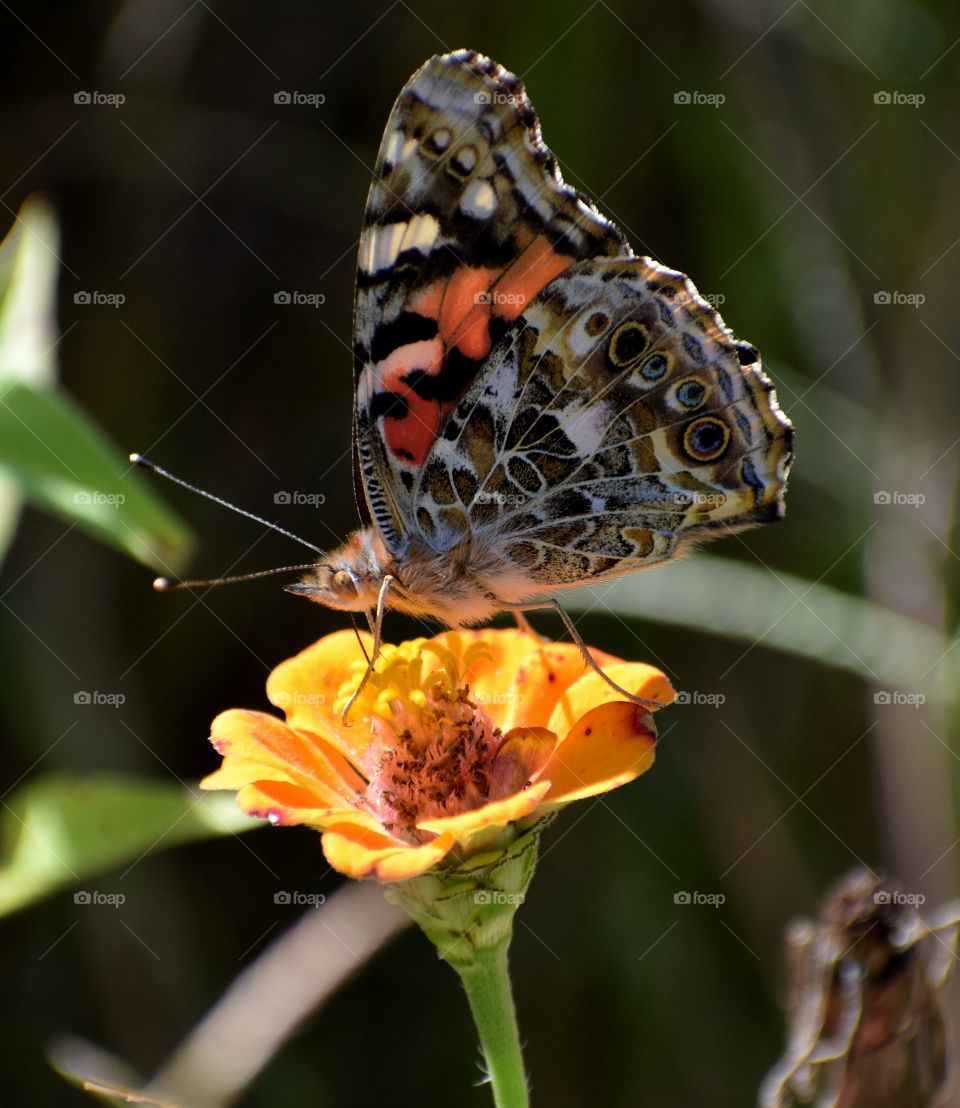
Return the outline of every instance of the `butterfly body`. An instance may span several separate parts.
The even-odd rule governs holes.
[[[633,253],[621,232],[561,178],[520,80],[493,62],[467,50],[429,60],[400,93],[379,151],[360,242],[355,321],[355,472],[364,527],[291,590],[336,609],[370,610],[390,577],[386,606],[455,626],[471,625],[563,590],[663,563],[713,533],[735,531],[781,517],[793,435],[753,346],[737,340],[687,277]]]

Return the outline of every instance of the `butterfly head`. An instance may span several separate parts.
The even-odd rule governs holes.
[[[366,530],[356,532],[344,546],[330,555],[327,561],[315,564],[300,581],[285,587],[285,591],[306,597],[327,607],[339,610],[356,611],[368,609],[376,602],[378,590],[385,572],[382,544],[376,535]]]

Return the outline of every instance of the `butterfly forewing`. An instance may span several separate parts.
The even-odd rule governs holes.
[[[357,468],[361,495],[390,550],[402,549],[415,513],[415,485],[421,468],[459,398],[485,368],[491,351],[529,303],[556,276],[581,259],[630,254],[622,233],[562,180],[553,157],[540,139],[538,122],[520,81],[497,64],[467,50],[429,60],[402,90],[388,122],[377,160],[360,242],[355,321],[356,404],[355,417]]]

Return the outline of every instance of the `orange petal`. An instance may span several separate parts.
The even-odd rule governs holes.
[[[616,701],[624,702],[623,697],[591,669],[568,688],[554,710],[546,726],[561,736],[565,735],[587,711],[601,704]],[[630,693],[666,705],[672,702],[676,694],[666,676],[659,670],[647,664],[616,661],[612,663],[604,660],[598,653],[592,652],[604,671],[611,679]]]
[[[470,811],[451,816],[422,821],[417,824],[417,829],[451,835],[458,843],[463,843],[475,833],[491,827],[502,826],[526,817],[535,809],[551,787],[551,781],[542,780],[513,795]]]
[[[567,687],[582,676],[585,664],[578,648],[572,644],[543,644],[517,628],[500,630],[448,632],[437,636],[437,640],[461,656],[474,641],[484,641],[489,653],[477,657],[472,663],[466,678],[473,697],[486,711],[495,725],[505,732],[520,724],[533,727],[546,726],[560,697]],[[601,664],[616,663],[618,659],[597,651],[596,657]]]
[[[259,780],[239,788],[236,798],[238,806],[249,815],[267,819],[277,825],[307,825],[321,830],[333,824],[353,824],[376,832],[383,830],[379,821],[368,811],[340,805],[332,807],[323,805],[315,795],[290,783],[271,780]]]
[[[607,791],[632,780],[647,770],[654,761],[656,732],[651,715],[635,704],[623,701],[612,701],[594,708],[585,714],[557,749],[543,772],[541,780],[552,783],[544,808],[559,805]]]
[[[274,669],[267,680],[267,693],[271,703],[283,710],[290,726],[323,736],[353,762],[359,761],[370,733],[357,713],[352,721],[354,726],[344,727],[334,705],[342,685],[351,678],[353,662],[366,662],[355,632],[346,630],[326,636],[294,657],[283,662]],[[372,648],[372,639],[367,633],[360,633],[367,651]]]
[[[327,828],[322,837],[322,847],[328,863],[340,872],[355,878],[374,876],[384,881],[401,880],[422,874],[442,859],[454,845],[452,835],[442,835],[421,846],[405,844],[384,833],[346,823],[338,823]]]
[[[210,776],[206,788],[237,787],[240,773],[249,768],[248,782],[258,779],[290,780],[315,793],[325,805],[348,804],[365,789],[365,783],[338,751],[319,737],[295,730],[287,724],[263,712],[232,709],[218,715],[211,727],[211,743],[225,757],[224,777]],[[234,765],[228,769],[226,764],[234,760]]]
[[[506,796],[519,792],[537,778],[553,753],[559,737],[544,728],[530,728],[522,727],[513,729],[505,735],[494,762],[491,775],[491,794],[495,796]]]

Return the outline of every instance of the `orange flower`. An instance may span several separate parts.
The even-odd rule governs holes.
[[[624,700],[586,665],[574,644],[543,644],[519,630],[456,631],[383,648],[377,667],[343,725],[340,714],[367,666],[357,639],[349,630],[331,634],[274,669],[267,682],[268,699],[285,712],[286,722],[263,712],[235,709],[224,712],[213,723],[211,741],[223,757],[222,767],[201,782],[205,789],[235,789],[243,810],[278,824],[306,824],[321,829],[323,850],[331,865],[348,876],[398,881],[422,874],[447,858],[458,863],[497,848],[506,830],[527,826],[565,804],[621,786],[644,772],[653,762],[656,733],[650,713]],[[668,705],[675,695],[668,680],[659,670],[596,652],[597,661],[617,684],[646,699]]]

